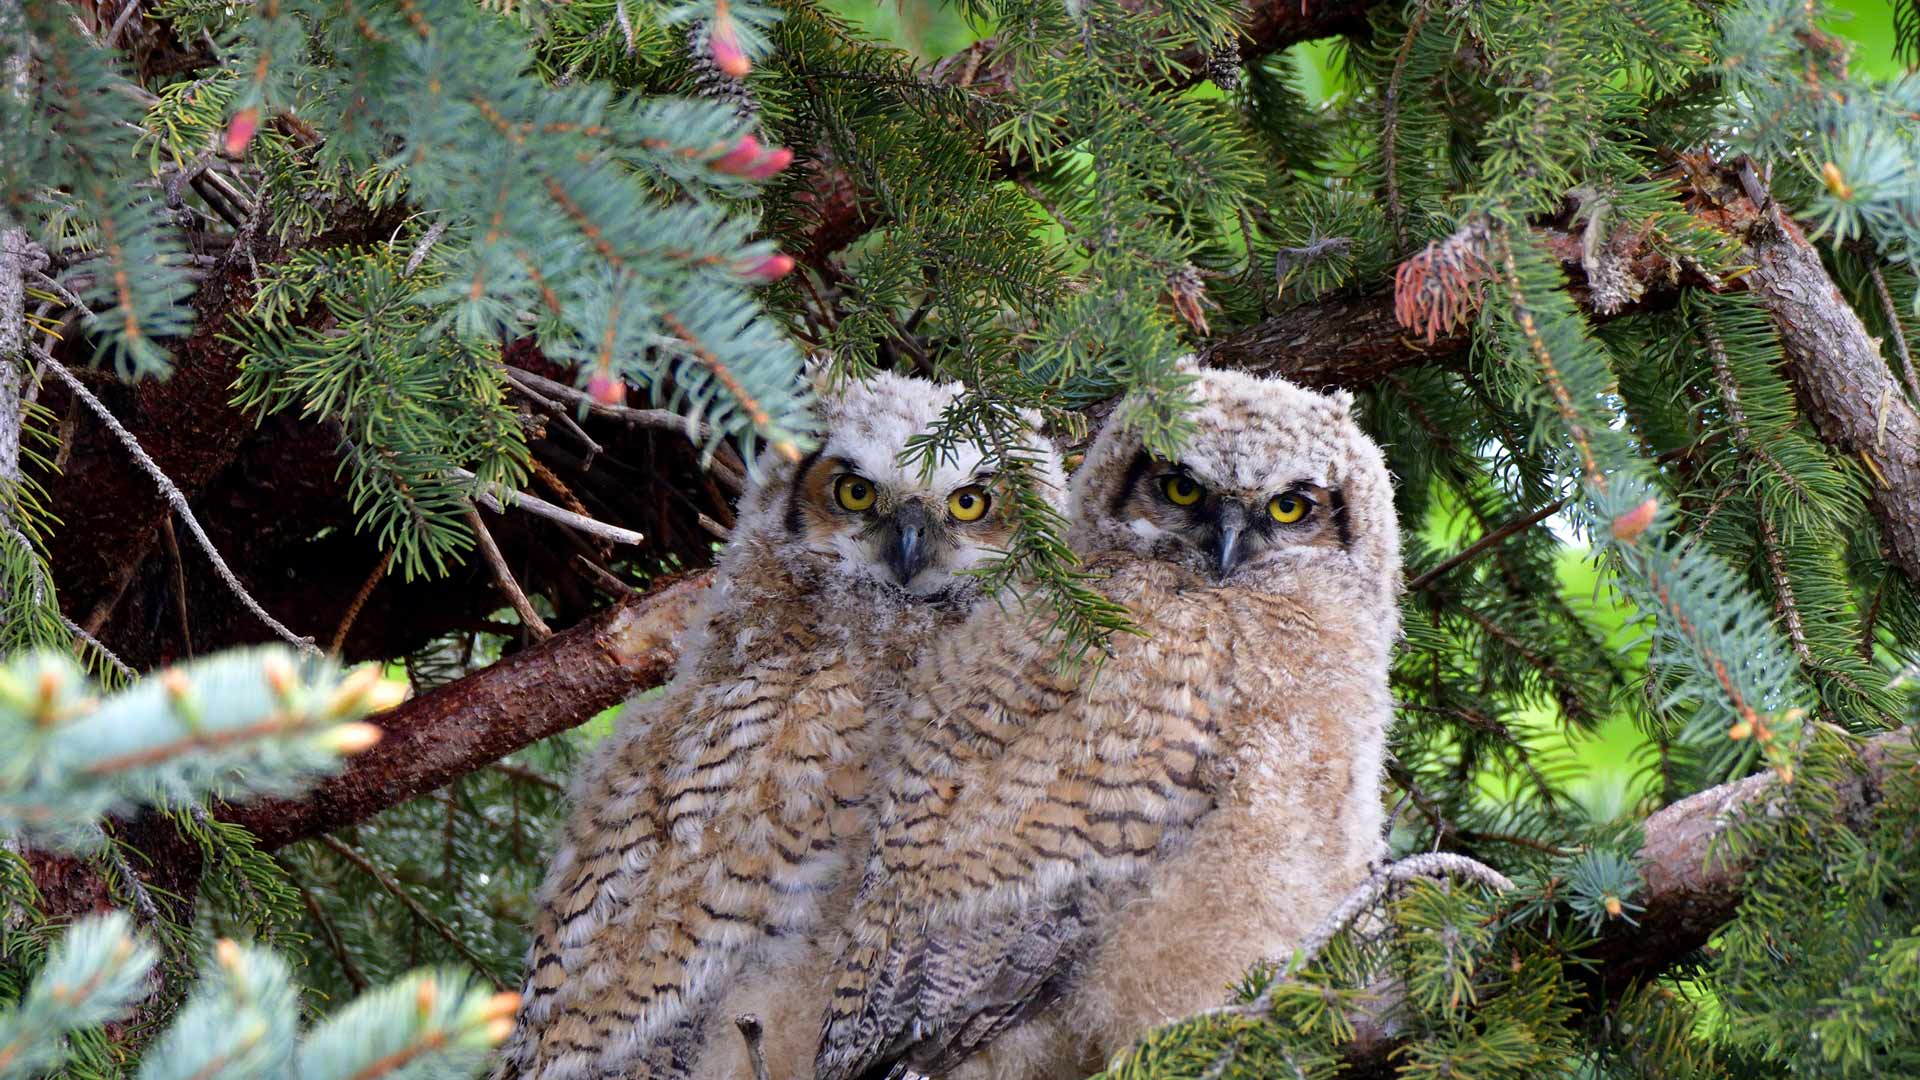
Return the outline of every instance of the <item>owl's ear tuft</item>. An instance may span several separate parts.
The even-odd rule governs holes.
[[[1197,354],[1189,353],[1176,358],[1174,362],[1175,371],[1183,374],[1198,375],[1203,369]]]
[[[1348,389],[1336,389],[1326,392],[1326,396],[1336,408],[1349,417],[1353,414],[1354,396]]]

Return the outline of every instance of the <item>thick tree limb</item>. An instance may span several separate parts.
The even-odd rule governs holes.
[[[1464,358],[1472,337],[1465,328],[1439,334],[1431,343],[1421,339],[1397,320],[1393,296],[1384,294],[1355,297],[1330,297],[1299,305],[1200,349],[1202,363],[1284,377],[1313,388],[1357,387],[1404,368],[1431,364],[1456,365]],[[1631,302],[1595,301],[1579,236],[1544,226],[1535,235],[1560,258],[1572,295],[1589,317],[1597,321],[1670,305],[1682,284],[1698,283],[1699,275],[1676,274],[1671,264],[1642,237],[1632,238],[1617,252],[1610,253],[1608,269],[1630,283]]]
[[[1634,925],[1611,925],[1593,954],[1601,963],[1601,981],[1610,996],[1672,964],[1678,958],[1705,945],[1712,933],[1732,918],[1742,900],[1746,866],[1713,854],[1714,843],[1735,815],[1767,796],[1778,782],[1771,770],[1702,792],[1663,808],[1644,823],[1645,841],[1639,853],[1646,890],[1636,898],[1647,906]],[[1860,771],[1849,789],[1845,813],[1849,826],[1865,827],[1886,783],[1916,783],[1911,734],[1900,730],[1872,737],[1861,746]]]
[[[1752,288],[1772,314],[1791,365],[1801,400],[1825,443],[1861,462],[1870,476],[1869,500],[1891,555],[1913,581],[1920,582],[1920,417],[1891,372],[1879,345],[1828,275],[1816,251],[1777,204],[1770,201],[1747,235],[1755,269],[1747,276]]]
[[[1463,356],[1471,339],[1464,333],[1443,336],[1431,344],[1421,343],[1397,322],[1391,295],[1328,299],[1295,307],[1201,349],[1201,362],[1210,366],[1238,368],[1265,375],[1279,375],[1315,389],[1363,385],[1401,368],[1430,363],[1453,363]]]
[[[710,580],[705,573],[656,589],[455,682],[422,695],[375,719],[386,733],[376,751],[354,757],[344,772],[296,800],[272,800],[222,807],[219,817],[243,825],[269,850],[350,825],[489,764],[533,742],[582,723],[595,714],[667,679],[677,658],[677,640]]]

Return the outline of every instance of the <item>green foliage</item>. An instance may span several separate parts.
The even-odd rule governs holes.
[[[1295,970],[1250,972],[1239,1005],[1159,1031],[1110,1064],[1108,1076],[1333,1076],[1368,1023],[1402,1039],[1385,1068],[1411,1077],[1893,1075],[1916,1072],[1915,784],[1903,763],[1868,824],[1852,801],[1853,736],[1920,719],[1920,590],[1881,549],[1870,468],[1824,440],[1797,407],[1790,364],[1763,308],[1739,290],[1743,252],[1696,211],[1691,170],[1743,150],[1785,210],[1806,224],[1896,375],[1920,332],[1914,82],[1847,70],[1831,10],[1790,0],[1393,1],[1370,6],[1364,33],[1235,64],[1237,5],[1220,0],[817,3],[668,5],[646,0],[155,0],[130,25],[183,44],[164,67],[138,48],[116,53],[55,2],[25,8],[29,96],[0,95],[0,193],[90,311],[63,325],[64,297],[28,280],[33,333],[140,375],[163,372],[201,278],[250,288],[243,318],[211,329],[240,354],[234,400],[255,420],[286,413],[330,426],[355,521],[408,577],[452,578],[473,544],[464,517],[478,484],[527,485],[539,426],[508,397],[502,347],[536,350],[606,402],[631,382],[705,430],[708,457],[811,437],[802,354],[829,360],[834,378],[883,367],[964,381],[970,393],[910,452],[929,463],[962,437],[989,447],[1023,527],[986,576],[1013,604],[1048,603],[1066,637],[1090,644],[1125,621],[1084,583],[1019,449],[1032,415],[1071,447],[1104,400],[1164,454],[1184,436],[1179,355],[1301,305],[1360,303],[1393,287],[1408,342],[1470,339],[1469,354],[1365,376],[1357,406],[1396,475],[1410,581],[1393,679],[1392,847],[1476,853],[1520,882],[1500,897],[1463,883],[1400,888]],[[0,721],[14,717],[0,797],[8,827],[87,848],[118,902],[141,907],[135,850],[94,822],[155,800],[206,863],[195,922],[146,928],[183,973],[222,935],[273,942],[291,957],[223,946],[143,1068],[158,1075],[345,1075],[383,1060],[468,1076],[498,1016],[483,984],[513,985],[564,775],[600,727],[555,738],[342,833],[270,853],[199,808],[206,795],[290,789],[331,767],[335,673],[316,667],[282,699],[256,655],[189,670],[185,696],[156,679],[95,707],[76,664],[28,649],[72,649],[44,548],[56,508],[26,484],[6,494],[0,552]],[[1763,767],[1794,779],[1729,841],[1753,865],[1745,907],[1707,949],[1624,992],[1592,978],[1592,940],[1646,914],[1637,826],[1655,807]],[[22,915],[0,932],[7,1038],[48,1054],[64,1038],[71,1075],[113,1075],[126,1057],[93,1023],[126,1013],[117,974],[86,1011],[52,1016],[67,965],[103,972],[126,924],[84,927],[55,958],[23,862],[4,856],[0,889]],[[419,689],[475,669],[513,644],[486,625],[403,658]],[[734,157],[746,135],[801,159],[756,177]],[[969,55],[930,65],[931,43],[990,33],[978,82]],[[1920,20],[1904,0],[1883,12],[1911,61]],[[664,468],[620,476],[670,499],[684,479]],[[51,417],[26,410],[29,453],[51,452]],[[52,1058],[5,1051],[0,1067],[44,1072]],[[728,40],[752,63],[739,79],[715,60]],[[408,1059],[436,1031],[448,1054]],[[295,1010],[327,1018],[303,1039]]]
[[[142,804],[193,804],[211,792],[228,801],[298,791],[331,767],[343,753],[366,748],[378,733],[358,717],[395,703],[395,686],[369,667],[345,678],[323,664],[298,673],[290,650],[272,647],[219,655],[140,683],[102,702],[93,699],[73,662],[47,653],[18,657],[0,668],[0,735],[7,743],[1,834],[51,849],[87,849],[100,843],[99,817]],[[383,1075],[425,1078],[468,1076],[504,1034],[515,1002],[452,971],[419,971],[367,997],[300,1037],[296,994],[286,962],[271,953],[222,940],[208,969],[168,1029],[154,1040],[137,1074],[143,1080],[278,1077],[324,1080]],[[75,1050],[98,1045],[87,1029],[129,1020],[150,991],[159,952],[138,938],[127,915],[116,913],[84,920],[69,931],[0,1015],[0,1077],[44,1076]],[[10,894],[32,893],[31,879],[13,882]]]
[[[351,473],[350,500],[362,528],[373,531],[409,578],[427,569],[440,576],[473,542],[463,519],[477,485],[525,483],[526,448],[518,416],[505,400],[505,378],[491,356],[438,329],[449,311],[419,302],[419,294],[444,288],[441,264],[430,258],[410,267],[406,246],[391,244],[369,248],[344,247],[298,254],[260,283],[242,341],[248,357],[241,367],[236,404],[264,415],[297,405],[305,418],[336,422],[340,429],[342,469]],[[315,306],[326,312],[325,330],[296,321]],[[472,471],[477,480],[459,479],[456,469]]]
[[[1911,744],[1897,745],[1883,762],[1883,797],[1870,822],[1862,822],[1852,775],[1861,764],[1847,735],[1822,726],[1800,759],[1803,779],[1761,812],[1747,815],[1716,855],[1744,858],[1753,867],[1741,915],[1719,938],[1712,982],[1724,1011],[1727,1042],[1757,1055],[1769,1068],[1805,1075],[1859,1076],[1907,1074],[1920,1067],[1920,881],[1914,880],[1920,857],[1911,823],[1920,812],[1920,760]]]
[[[344,727],[367,709],[369,688],[364,677],[337,689],[338,675],[325,667],[300,676],[287,649],[274,647],[227,654],[175,670],[99,702],[75,662],[56,654],[37,653],[19,657],[0,670],[0,740],[6,764],[0,771],[0,831],[64,849],[87,850],[99,843],[98,819],[141,803],[194,801],[211,794],[226,798],[289,793],[332,768],[342,751],[364,736],[359,728]]]
[[[129,181],[125,166],[138,142],[140,111],[114,55],[85,40],[58,4],[13,5],[0,19],[25,21],[0,28],[11,43],[24,31],[34,66],[45,74],[26,95],[0,94],[0,127],[8,132],[8,152],[0,157],[0,199],[6,219],[25,221],[43,246],[56,251],[75,243],[96,253],[98,268],[71,283],[89,312],[83,325],[96,341],[99,353],[127,376],[163,373],[169,364],[165,339],[180,336],[190,323],[192,284],[185,271],[185,243],[165,222],[164,207]]]

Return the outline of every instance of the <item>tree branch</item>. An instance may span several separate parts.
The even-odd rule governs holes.
[[[1920,413],[1895,380],[1879,345],[1835,284],[1799,227],[1760,189],[1765,204],[1745,234],[1755,268],[1746,280],[1773,316],[1794,373],[1801,401],[1824,441],[1840,453],[1859,458],[1870,475],[1869,501],[1893,558],[1913,581],[1920,582]]]
[[[476,770],[538,740],[574,727],[635,693],[664,682],[677,659],[677,640],[704,592],[710,575],[703,573],[655,589],[453,683],[428,692],[375,719],[386,735],[376,747],[351,759],[344,772],[295,800],[275,799],[221,807],[218,817],[247,827],[267,850],[353,824]]]
[[[1611,920],[1582,959],[1593,963],[1595,984],[1602,999],[1612,1000],[1706,944],[1714,932],[1734,917],[1744,896],[1746,865],[1728,860],[1715,843],[1739,814],[1771,794],[1779,782],[1771,769],[1697,794],[1665,807],[1647,819],[1638,859],[1645,889],[1634,897],[1645,906],[1633,922]],[[1884,786],[1892,782],[1914,784],[1919,763],[1910,732],[1896,730],[1864,740],[1859,757],[1860,770],[1847,793],[1844,812],[1851,827],[1866,826]],[[1358,1035],[1347,1060],[1346,1080],[1396,1076],[1396,1065],[1390,1058],[1406,1038],[1379,1027],[1377,1018],[1360,1018]]]
[[[223,581],[233,593],[258,619],[286,641],[306,653],[317,654],[318,650],[311,639],[296,634],[264,609],[238,579],[194,515],[184,493],[153,460],[139,442],[101,401],[90,392],[80,380],[49,354],[36,350],[43,368],[62,380],[76,399],[84,403],[114,435],[159,488],[168,506],[184,521]]]

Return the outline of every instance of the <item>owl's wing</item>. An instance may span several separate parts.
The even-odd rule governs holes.
[[[862,804],[865,784],[853,745],[866,722],[846,666],[799,626],[757,641],[762,651],[732,672],[689,688],[672,687],[643,723],[617,738],[589,768],[546,890],[533,948],[532,972],[504,1077],[546,1080],[628,1075],[640,1061],[668,1061],[641,1074],[672,1077],[686,1073],[682,1043],[696,1050],[705,1009],[757,942],[807,926],[835,879],[834,816]]]
[[[1056,997],[1094,932],[1088,901],[1144,874],[1166,843],[1180,835],[1211,805],[1211,720],[1189,686],[1196,669],[1177,655],[1191,644],[1175,638],[1118,654],[1088,686],[1058,687],[1052,652],[1020,628],[994,624],[973,619],[955,641],[937,647],[915,675],[909,696],[908,743],[889,781],[867,875],[854,909],[816,1059],[817,1080],[881,1077],[898,1065],[929,1073],[951,1065]]]
[[[582,767],[570,791],[571,811],[542,889],[528,953],[529,968],[516,1025],[497,1056],[496,1080],[532,1080],[554,1073],[592,1075],[585,1070],[599,1049],[592,1031],[568,1012],[578,998],[600,935],[610,933],[609,920],[645,886],[652,857],[660,842],[658,751],[666,740],[661,726],[692,710],[692,694],[683,686],[670,686],[661,697],[630,708],[615,731]]]
[[[848,959],[863,965],[871,955],[877,963],[858,1006],[851,1005],[844,968],[823,1037],[816,1075],[819,1080],[843,1077],[871,1080],[913,1072],[938,1076],[1060,997],[1078,959],[1092,942],[1093,928],[1082,909],[1085,891],[1079,889],[989,921],[929,927]]]

